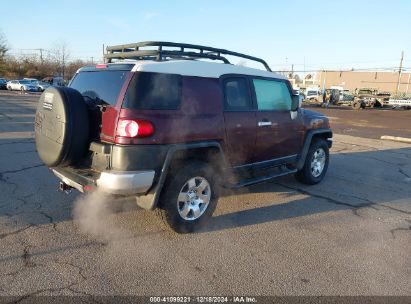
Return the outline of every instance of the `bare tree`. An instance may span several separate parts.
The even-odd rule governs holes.
[[[54,55],[53,57],[58,64],[59,66],[61,76],[65,79],[65,72],[67,63],[70,58],[70,52],[67,41],[59,41],[54,44],[54,46],[53,51]]]
[[[0,29],[0,73],[4,73],[5,69],[5,57],[8,50],[8,47],[6,38],[2,31]]]

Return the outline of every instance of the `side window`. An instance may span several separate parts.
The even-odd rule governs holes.
[[[174,110],[179,108],[181,102],[182,80],[181,75],[146,72],[136,72],[128,87],[125,100],[123,104],[123,108],[140,109],[165,110]]]
[[[225,98],[224,102],[225,110],[232,111],[244,111],[252,109],[252,102],[248,85],[247,79],[240,77],[233,78],[228,78],[224,80],[224,92]]]
[[[259,79],[254,79],[253,83],[257,100],[258,110],[291,111],[291,96],[288,87],[285,83],[280,81]]]

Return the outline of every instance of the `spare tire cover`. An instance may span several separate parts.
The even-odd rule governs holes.
[[[35,119],[35,138],[37,151],[42,161],[47,165],[51,167],[56,166],[68,166],[76,163],[88,152],[89,131],[87,107],[80,92],[71,88],[63,87],[50,87],[41,94],[38,104]]]

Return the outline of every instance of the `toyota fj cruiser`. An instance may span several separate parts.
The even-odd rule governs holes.
[[[220,187],[236,188],[270,180],[291,173],[300,181],[307,184],[316,184],[324,178],[329,162],[329,149],[332,144],[332,132],[327,118],[321,114],[300,108],[298,97],[293,95],[291,86],[285,77],[272,72],[264,60],[236,52],[196,45],[165,42],[141,42],[133,44],[108,47],[104,64],[80,68],[67,87],[50,87],[40,96],[35,119],[35,135],[37,151],[42,160],[60,180],[60,190],[76,189],[83,193],[97,189],[111,195],[136,197],[137,204],[146,209],[156,209],[171,228],[180,233],[192,232],[201,225],[212,215],[218,200]],[[259,62],[265,66],[267,71],[229,64],[228,56],[235,56]],[[224,63],[215,63],[210,60],[219,60]]]

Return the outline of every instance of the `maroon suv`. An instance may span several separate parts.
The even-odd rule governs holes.
[[[308,184],[315,184],[321,181],[327,171],[332,134],[328,119],[321,114],[299,108],[298,96],[293,96],[290,84],[283,76],[272,72],[264,60],[235,52],[203,46],[164,42],[145,42],[107,48],[106,63],[82,68],[76,73],[68,87],[50,87],[41,95],[36,114],[35,125],[36,145],[40,157],[60,180],[60,189],[65,190],[75,188],[83,193],[97,189],[111,195],[136,197],[137,204],[146,209],[158,209],[163,219],[177,232],[191,232],[212,215],[218,200],[220,187],[236,188],[266,181],[273,178],[293,173],[299,181]],[[264,64],[266,71],[230,64],[226,55],[249,59]],[[215,63],[210,60],[220,60],[224,63]]]

